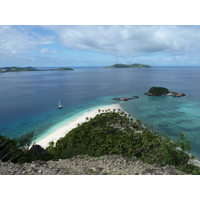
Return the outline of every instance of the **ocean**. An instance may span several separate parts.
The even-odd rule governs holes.
[[[100,67],[74,67],[74,71],[48,71],[18,72],[4,73],[0,74],[0,134],[10,138],[16,138],[21,136],[26,133],[33,131],[38,138],[43,136],[59,124],[89,109],[99,106],[119,103],[123,110],[127,112],[133,117],[142,121],[143,123],[154,127],[154,131],[161,135],[164,134],[168,135],[172,140],[177,140],[179,132],[183,132],[190,141],[191,145],[191,153],[200,161],[200,67],[189,67],[155,67],[148,69],[112,69]],[[160,86],[168,88],[170,91],[186,93],[186,97],[177,97],[165,96],[155,97],[143,95],[153,86]],[[139,98],[123,102],[112,100],[115,97],[132,97],[139,96]],[[59,110],[58,105],[59,99],[65,108]]]

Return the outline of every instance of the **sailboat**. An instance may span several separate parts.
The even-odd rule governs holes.
[[[59,99],[58,109],[64,108],[63,107],[63,106],[60,102],[60,101]]]

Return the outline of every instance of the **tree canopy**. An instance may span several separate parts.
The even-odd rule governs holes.
[[[153,94],[154,95],[164,95],[169,93],[169,90],[168,89],[163,87],[158,87],[154,86],[149,89],[149,93]]]
[[[195,173],[200,173],[200,171],[198,167],[186,164],[190,158],[188,154],[190,147],[189,142],[181,132],[180,137],[178,141],[171,141],[167,135],[161,136],[153,132],[151,127],[144,127],[139,120],[135,121],[125,113],[120,111],[118,112],[107,112],[99,114],[89,121],[82,124],[72,130],[62,138],[60,138],[54,145],[53,141],[47,148],[47,151],[55,160],[69,158],[79,155],[101,156],[106,155],[118,155],[131,158],[135,156],[143,161],[151,164],[168,165],[173,165],[179,169],[188,173],[195,169]]]
[[[116,64],[111,66],[107,66],[104,68],[151,68],[151,66],[142,64],[134,63],[136,64],[125,65],[127,64]]]
[[[56,71],[60,71],[73,70],[72,68],[62,67],[57,69],[56,70]]]
[[[50,142],[49,146],[45,150],[38,146],[29,150],[30,141],[34,138],[34,134],[30,133],[17,139],[8,139],[5,137],[0,135],[0,161],[9,161],[21,163],[26,162],[31,162],[35,160],[56,160],[70,158],[80,155],[98,156],[109,155],[118,155],[130,158],[136,157],[144,162],[152,164],[158,164],[163,166],[172,165],[181,171],[191,174],[200,174],[200,168],[194,165],[188,163],[189,159],[190,143],[185,137],[183,133],[179,133],[179,139],[175,141],[171,141],[169,137],[165,135],[159,135],[154,132],[152,127],[148,127],[147,125],[143,125],[139,120],[134,120],[127,114],[120,110],[106,111],[101,113],[99,109],[99,114],[85,123],[80,124],[63,137],[59,139],[56,143]]]
[[[7,72],[16,72],[31,71],[59,71],[74,70],[71,68],[63,67],[55,69],[44,69],[40,70],[35,68],[36,67],[18,67],[14,66],[12,67],[8,67],[0,68],[0,73]],[[2,69],[4,70],[1,70]]]

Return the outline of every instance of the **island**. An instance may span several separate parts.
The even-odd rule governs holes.
[[[136,64],[125,65],[127,64],[117,64],[110,66],[106,66],[103,68],[153,68],[151,66],[142,64],[134,63]]]
[[[63,71],[74,70],[72,68],[63,67],[59,68],[51,71]]]
[[[27,67],[21,68],[23,67],[18,67],[12,66],[14,67],[5,67],[0,69],[4,72],[12,72],[27,71],[39,71],[39,70],[33,67]]]
[[[175,97],[179,97],[186,96],[184,93],[172,92],[170,92],[167,88],[163,87],[158,87],[154,86],[150,88],[148,92],[145,93],[145,95],[152,96],[162,96],[166,95]]]
[[[73,69],[65,67],[57,68],[58,69],[53,69],[41,70],[37,69],[34,67],[18,67],[12,66],[14,67],[8,67],[0,68],[0,73],[11,72],[15,72],[30,71],[62,71],[73,70]]]

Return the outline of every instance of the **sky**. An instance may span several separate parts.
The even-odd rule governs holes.
[[[13,66],[24,67],[28,66],[37,67],[48,67],[87,66],[106,66],[118,63],[127,64],[139,63],[154,66],[200,66],[200,26],[196,25],[109,25],[0,25],[0,67]]]

